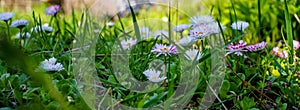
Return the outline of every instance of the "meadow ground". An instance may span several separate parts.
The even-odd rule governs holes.
[[[5,7],[0,8],[0,110],[21,109],[41,109],[58,110],[77,109],[81,110],[92,109],[208,109],[249,109],[253,110],[268,109],[280,109],[298,110],[300,106],[300,73],[299,64],[300,0],[203,0],[179,1],[173,0],[172,2],[132,4],[120,11],[106,13],[104,8],[95,4],[84,10],[75,9],[67,13],[62,6],[54,4],[40,4],[35,6],[30,11],[18,10],[7,11]],[[104,7],[120,5],[121,4],[112,3]]]

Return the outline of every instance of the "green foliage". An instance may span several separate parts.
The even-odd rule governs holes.
[[[248,110],[255,110],[255,109],[251,107],[254,107],[256,104],[253,97],[252,98],[244,97],[246,98],[242,98],[244,99],[240,101],[239,104],[241,108],[239,109]],[[251,108],[253,109],[250,109]]]
[[[109,105],[99,107],[103,109],[111,109],[115,107],[120,107],[120,104],[136,108],[149,108],[154,107],[167,109],[175,107],[182,107],[186,109],[193,109],[202,106],[202,102],[215,102],[208,108],[213,109],[251,109],[249,110],[300,108],[300,97],[299,50],[293,48],[293,39],[298,40],[300,28],[294,14],[299,15],[300,10],[299,1],[287,0],[283,3],[279,0],[231,0],[223,1],[213,0],[202,2],[208,6],[202,10],[211,11],[211,15],[228,28],[221,33],[226,45],[218,45],[221,49],[233,43],[243,40],[250,44],[264,41],[268,42],[267,47],[258,52],[243,52],[243,57],[232,54],[222,58],[226,59],[226,69],[218,74],[210,74],[217,69],[211,67],[214,53],[210,39],[206,38],[195,43],[194,47],[202,51],[205,55],[198,61],[185,62],[184,52],[187,48],[177,46],[181,54],[172,56],[157,56],[151,52],[156,43],[169,45],[173,43],[170,39],[177,41],[180,37],[168,30],[168,32],[172,37],[166,40],[162,40],[158,38],[153,38],[142,41],[133,46],[130,51],[121,54],[119,58],[128,59],[129,64],[119,64],[117,70],[122,70],[128,66],[130,74],[116,73],[112,63],[117,55],[113,50],[124,51],[120,41],[136,36],[138,40],[141,39],[140,27],[151,25],[151,30],[166,29],[171,29],[171,24],[177,24],[188,23],[190,17],[181,12],[166,6],[161,7],[157,6],[149,9],[141,9],[138,14],[131,6],[129,16],[123,17],[119,16],[115,26],[108,26],[100,23],[85,12],[81,14],[74,12],[70,15],[45,16],[41,11],[45,6],[40,7],[31,13],[24,15],[18,11],[13,19],[26,18],[31,23],[22,31],[31,33],[30,39],[14,39],[15,35],[20,30],[5,26],[5,22],[0,21],[0,106],[0,110],[21,109],[47,109],[51,110],[70,109],[93,109],[83,94],[87,94],[96,100],[102,102],[98,105]],[[101,83],[90,85],[82,85],[77,76],[82,76],[78,73],[74,73],[74,62],[79,59],[73,59],[76,54],[71,54],[86,49],[72,47],[75,43],[85,47],[84,40],[95,44],[94,63],[95,68],[88,68],[89,64],[79,66],[86,66],[84,72],[89,73],[91,69],[96,69],[96,79]],[[137,81],[148,81],[147,77],[141,73],[150,68],[157,68],[167,72],[166,86],[156,83],[143,86]],[[64,70],[57,72],[49,72],[45,73],[34,71],[40,62],[53,56],[64,66]],[[210,99],[212,97],[204,97],[207,93],[206,89],[210,86],[217,86],[219,76],[225,75],[222,85],[216,92],[218,100]],[[247,21],[251,25],[244,33],[230,28],[230,24],[237,21]],[[54,32],[48,33],[44,32],[36,33],[31,31],[31,27],[40,26],[47,23],[54,28]],[[289,58],[279,58],[271,52],[274,45],[289,51]],[[81,90],[87,86],[102,88],[96,92],[99,97],[95,97],[88,93],[82,93]],[[161,18],[167,17],[168,21],[164,23],[146,20],[147,17]],[[189,12],[195,14],[202,13],[190,6],[185,6]],[[138,86],[148,92],[130,91],[134,86]],[[195,86],[195,88],[179,88],[185,85]],[[171,105],[172,101],[178,101],[177,105]],[[177,92],[178,87],[184,94]],[[18,45],[21,40],[23,42],[23,46]],[[4,39],[11,36],[12,40]],[[189,35],[186,31],[182,35]],[[105,23],[111,20],[104,19]],[[11,29],[8,34],[6,29]],[[180,94],[175,98],[174,94]],[[167,68],[162,68],[164,64]],[[198,68],[193,70],[190,68]]]
[[[214,16],[219,17],[220,21],[229,27],[233,22],[238,21],[246,21],[250,23],[249,31],[250,33],[244,37],[244,41],[250,42],[267,41],[273,44],[277,42],[277,41],[281,39],[281,29],[286,23],[284,11],[285,11],[285,3],[280,0],[250,0],[252,1],[244,0],[228,0],[224,1],[216,0],[211,0],[206,2],[210,7],[215,7],[212,13]],[[289,8],[289,15],[292,23],[287,23],[292,25],[291,29],[295,29],[290,33],[290,29],[285,31],[290,34],[293,34],[293,36],[300,36],[295,32],[299,31],[299,24],[295,17],[291,17],[295,14],[299,14],[300,8],[298,0],[287,0],[287,5]]]

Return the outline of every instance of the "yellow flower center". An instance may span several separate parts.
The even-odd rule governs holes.
[[[158,77],[153,77],[153,79],[151,80],[157,81],[158,79]]]
[[[168,52],[169,49],[167,48],[162,48],[161,51],[164,52]]]
[[[126,42],[126,46],[130,46],[132,44],[128,42],[127,44]]]
[[[143,32],[140,34],[145,35],[146,35],[146,32]]]
[[[191,56],[191,57],[193,61],[196,57],[196,55],[194,54],[192,55]]]
[[[202,35],[204,33],[202,32],[198,32],[198,35]]]

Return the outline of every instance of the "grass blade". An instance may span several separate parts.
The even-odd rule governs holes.
[[[287,2],[288,1],[284,0],[285,6],[284,15],[285,15],[286,31],[287,38],[289,47],[291,49],[290,54],[291,52],[291,57],[289,59],[289,63],[292,64],[293,64],[294,53],[293,42],[292,28],[291,21],[288,8],[287,3]]]
[[[134,26],[135,34],[137,38],[138,41],[142,40],[141,39],[141,37],[138,24],[137,21],[135,13],[131,5],[129,0],[127,0],[128,2],[132,17],[132,19]]]

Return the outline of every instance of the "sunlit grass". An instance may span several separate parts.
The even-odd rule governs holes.
[[[156,5],[148,9],[133,10],[132,6],[125,16],[117,16],[113,19],[108,18],[99,20],[96,14],[85,11],[81,12],[73,10],[72,14],[65,14],[60,11],[56,16],[45,15],[46,4],[35,6],[32,12],[12,11],[16,14],[11,20],[22,19],[28,19],[29,25],[22,31],[31,33],[31,38],[16,39],[14,35],[20,31],[16,28],[10,28],[11,42],[1,36],[8,36],[5,22],[0,22],[1,45],[0,50],[0,87],[2,91],[0,97],[0,106],[19,109],[36,107],[42,109],[86,109],[90,108],[107,109],[118,108],[129,109],[120,104],[136,108],[146,108],[153,107],[169,109],[179,107],[187,109],[199,109],[198,107],[213,109],[276,109],[299,108],[299,89],[300,79],[298,57],[300,44],[292,40],[297,39],[299,28],[298,22],[292,15],[299,14],[299,4],[292,1],[282,2],[278,0],[263,1],[257,0],[229,0],[225,1],[211,0],[193,4],[183,1],[173,4],[171,8],[167,4]],[[214,28],[201,24],[194,24],[180,34],[172,29],[179,24],[190,24],[190,17],[202,15],[212,16],[218,28]],[[44,74],[34,70],[42,60],[54,57],[63,65],[64,69],[60,71],[50,71]],[[157,69],[167,78],[160,83],[145,85],[138,81],[149,81],[149,77],[144,75],[143,71],[153,68]],[[168,45],[174,44],[179,53],[157,56],[158,52],[152,52],[156,44]],[[54,28],[54,32],[47,33],[43,32],[39,33],[31,32],[31,28],[37,25],[41,27],[45,23]],[[185,51],[194,48],[204,55],[199,59],[187,60]],[[182,37],[189,36],[199,38],[189,46],[184,46],[176,43]],[[205,26],[210,29],[220,30],[224,24],[226,29],[218,31],[218,34],[211,34],[202,36],[206,31],[197,32],[197,27]],[[234,29],[230,26],[237,21],[244,21],[250,25],[244,29]],[[153,34],[159,30],[164,30],[169,34],[170,38],[161,39],[160,37],[154,38]],[[128,39],[141,41],[134,45],[128,44],[130,51],[126,51],[121,42]],[[144,33],[139,30],[147,26],[152,33],[150,38],[141,40]],[[134,87],[145,89],[145,93],[133,91]],[[267,42],[267,45],[253,45],[261,42]],[[116,25],[107,25],[106,22],[112,22]],[[206,107],[202,103],[213,103]],[[26,42],[24,46],[20,46],[21,42]],[[0,12],[4,12],[4,8],[1,8]],[[127,60],[129,64],[121,62]],[[163,52],[170,48],[164,48]],[[283,52],[287,51],[288,56]],[[273,48],[277,46],[278,50]],[[172,96],[176,93],[176,97]]]

